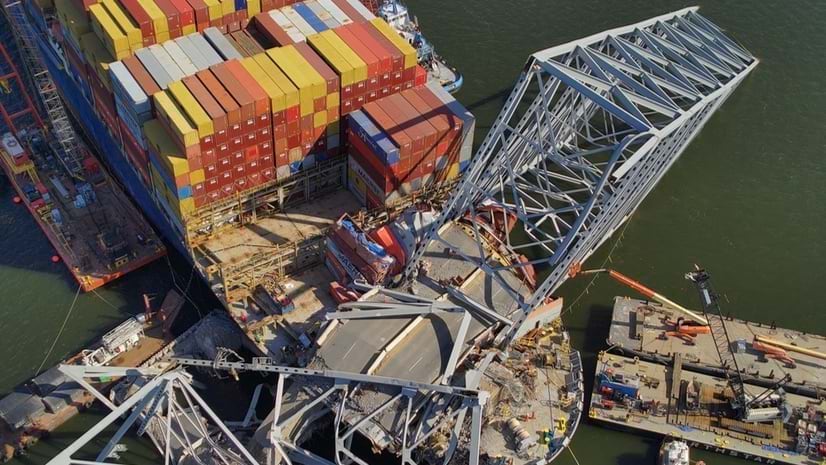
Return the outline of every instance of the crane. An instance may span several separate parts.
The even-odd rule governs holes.
[[[791,379],[788,374],[776,383],[757,396],[750,397],[746,391],[744,381],[734,353],[732,349],[732,343],[719,302],[718,296],[714,291],[710,281],[710,276],[706,271],[695,266],[695,270],[686,274],[686,278],[694,283],[700,295],[703,313],[710,329],[721,364],[724,369],[727,382],[733,393],[731,404],[740,420],[750,422],[772,420],[778,418],[782,413],[778,407],[759,408],[761,404],[768,400],[784,386]]]

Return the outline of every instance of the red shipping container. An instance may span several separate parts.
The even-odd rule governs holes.
[[[391,42],[374,26],[370,23],[366,23],[362,25],[362,30],[371,37],[373,38],[374,44],[379,44],[391,57],[392,66],[388,83],[392,81],[394,78],[400,80],[404,69],[404,56],[395,45]]]
[[[165,15],[171,39],[180,36],[181,25],[179,13],[175,6],[173,5],[171,0],[154,0],[155,3]],[[177,35],[172,34],[177,31]]]
[[[266,168],[260,173],[262,173],[262,177],[264,181],[270,181],[275,179],[276,169],[274,168]]]
[[[242,118],[240,105],[238,103],[210,70],[203,70],[195,74],[203,85],[210,93],[210,94],[221,107],[226,114],[228,131],[228,137],[232,137],[231,133],[235,130],[240,131],[240,123]]]
[[[380,101],[372,102],[366,104],[363,109],[378,127],[387,133],[390,138],[399,149],[401,158],[410,159],[413,153],[413,138],[407,134],[403,126],[399,124],[379,105],[385,101],[380,99]]]
[[[160,88],[136,56],[130,56],[123,59],[122,62],[144,92],[149,96],[153,95],[161,90]],[[150,103],[154,100],[150,98]]]
[[[195,14],[194,10],[187,0],[169,0],[177,11],[181,29],[182,29],[186,26],[195,25]]]
[[[381,75],[381,61],[373,51],[356,36],[348,26],[345,26],[334,29],[334,32],[341,38],[360,59],[366,63],[368,72],[368,79],[371,84],[368,84],[368,87],[377,88]]]
[[[269,48],[276,46],[285,46],[295,43],[284,30],[275,21],[268,13],[269,10],[261,10],[265,12],[256,15],[253,22],[254,26],[256,29],[266,41],[266,43],[262,44]]]
[[[211,67],[210,69],[214,75],[232,98],[237,102],[240,108],[240,119],[237,124],[245,125],[251,121],[253,126],[257,115],[255,109],[255,100],[228,67],[228,62],[223,62]]]
[[[224,173],[230,171],[233,164],[232,158],[228,157],[224,157],[226,158],[221,158],[218,160],[218,164],[217,166],[219,173]]]
[[[243,66],[238,60],[231,60],[225,63],[230,72],[236,77],[237,81],[250,96],[254,101],[254,116],[259,117],[266,117],[262,120],[269,124],[269,116],[271,113],[270,100],[268,94],[248,71]]]
[[[215,192],[219,190],[220,188],[220,180],[217,176],[216,178],[210,178],[206,180],[205,185],[205,190],[209,193]]]
[[[414,87],[422,87],[426,85],[428,77],[427,72],[423,67],[417,65],[415,68]]]
[[[141,30],[142,39],[144,47],[156,44],[154,27],[150,16],[143,8],[137,0],[120,0],[119,4],[123,7],[135,23],[137,27]]]
[[[208,7],[203,0],[186,0],[192,9],[194,14],[196,27],[198,31],[201,31],[209,26],[209,18]]]
[[[259,158],[259,154],[258,145],[253,146],[244,148],[244,160],[248,163],[256,160]]]

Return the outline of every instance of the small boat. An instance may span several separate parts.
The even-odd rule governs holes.
[[[447,92],[452,93],[458,92],[463,84],[463,77],[460,72],[446,63],[444,59],[437,54],[434,47],[423,35],[415,18],[411,18],[408,8],[398,0],[384,0],[377,9],[376,14],[382,18],[413,46],[417,51],[418,62],[428,73],[428,80],[438,82]]]
[[[660,447],[658,465],[690,465],[690,448],[686,442],[679,440],[673,440],[665,439]]]

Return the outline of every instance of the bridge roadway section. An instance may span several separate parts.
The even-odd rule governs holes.
[[[450,354],[463,317],[461,312],[438,312],[420,317],[407,317],[343,320],[330,330],[326,338],[322,338],[317,354],[319,361],[331,369],[433,383],[446,370]],[[429,246],[423,258],[431,264],[427,274],[420,274],[413,289],[415,297],[453,304],[458,307],[471,310],[471,321],[462,342],[463,352],[470,346],[470,342],[491,326],[491,319],[448,293],[448,287],[442,285],[459,276],[462,282],[454,287],[474,301],[505,318],[511,318],[518,307],[497,281],[490,278],[472,263],[449,251],[439,241],[434,241]],[[476,258],[479,254],[476,243],[459,223],[450,223],[444,234],[454,246],[459,245],[463,254]],[[520,277],[509,273],[507,277],[511,286],[524,289],[526,299],[532,290],[521,282]],[[367,299],[371,302],[401,303],[402,302],[379,293]],[[492,267],[500,264],[489,258]],[[405,292],[411,289],[398,289]]]

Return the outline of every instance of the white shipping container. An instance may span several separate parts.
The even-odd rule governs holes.
[[[129,105],[135,114],[140,114],[151,113],[151,104],[148,97],[123,63],[119,61],[110,64],[110,72],[113,84],[120,92],[114,92],[120,94],[128,99]]]
[[[179,45],[174,41],[168,41],[163,44],[164,48],[176,64],[186,76],[193,76],[198,70],[192,62],[186,55]]]
[[[135,55],[143,65],[161,89],[167,89],[169,84],[174,81],[148,47],[136,51]]]
[[[301,16],[298,12],[296,12],[293,8],[289,6],[281,9],[282,12],[289,20],[305,37],[312,35],[316,33],[315,29],[310,26]]]
[[[8,154],[14,158],[18,158],[25,155],[25,150],[21,146],[16,138],[10,133],[5,133],[2,137],[1,141],[3,148]]]
[[[197,70],[200,71],[206,69],[210,66],[205,57],[200,52],[196,46],[191,42],[187,36],[176,38],[175,41],[186,56]]]
[[[318,0],[317,3],[327,11],[336,21],[342,25],[346,25],[351,23],[354,21],[348,17],[346,13],[339,8],[332,0]]]
[[[306,37],[287,17],[281,10],[273,10],[269,12],[271,17],[287,34],[294,42],[302,42],[306,41]]]
[[[226,60],[237,59],[241,60],[243,57],[231,44],[218,29],[214,27],[211,27],[204,30],[204,35],[208,42],[210,42],[217,52]]]
[[[375,15],[368,9],[358,0],[346,0],[350,5],[366,19],[369,20],[375,19]]]
[[[204,58],[208,66],[212,66],[224,61],[211,44],[200,34],[192,34],[187,36],[189,40],[198,51]]]
[[[170,77],[172,82],[181,80],[186,75],[167,52],[162,45],[155,44],[149,47],[150,52],[155,56],[158,61]]]

